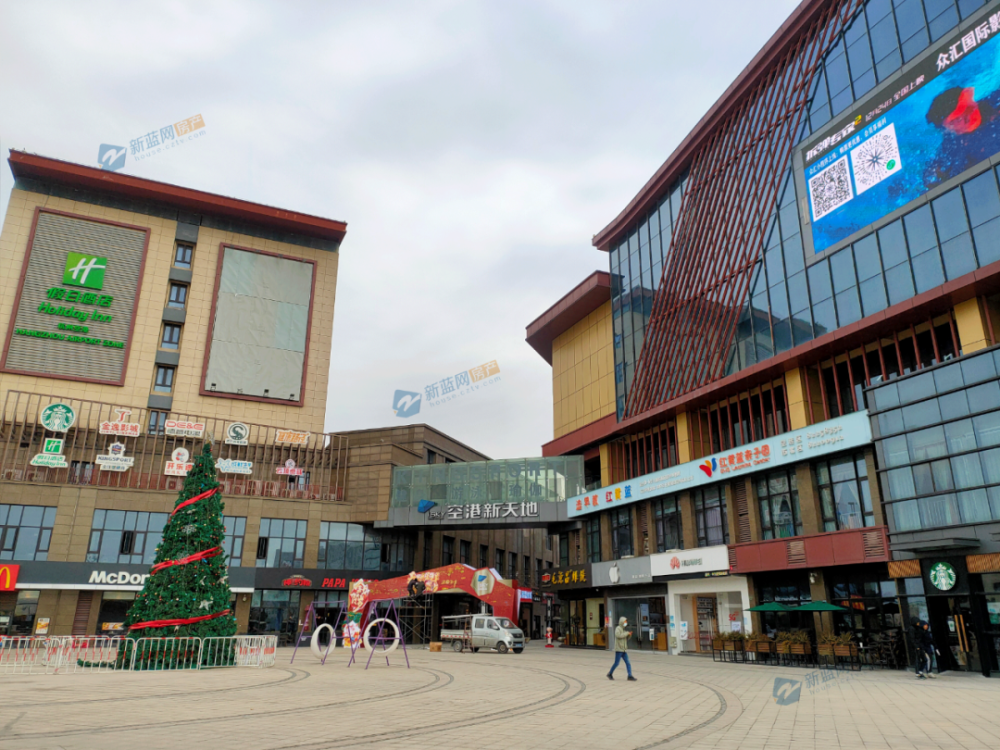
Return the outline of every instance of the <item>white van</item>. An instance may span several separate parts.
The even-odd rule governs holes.
[[[522,653],[524,646],[524,633],[508,618],[482,614],[444,617],[440,638],[442,642],[451,642],[453,650],[461,652],[464,648],[469,648],[476,653],[480,648],[495,649],[500,653],[506,653],[510,650],[517,654]]]

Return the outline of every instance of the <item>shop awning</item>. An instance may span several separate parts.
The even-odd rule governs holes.
[[[753,612],[786,612],[793,611],[785,605],[778,602],[769,602],[746,609],[746,611]]]
[[[833,604],[826,601],[817,601],[787,610],[793,612],[848,612],[851,610]]]

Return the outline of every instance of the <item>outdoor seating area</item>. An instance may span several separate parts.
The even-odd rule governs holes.
[[[859,670],[867,667],[871,669],[880,668],[898,669],[904,666],[900,660],[901,645],[896,633],[887,633],[877,637],[867,644],[855,643],[853,633],[821,633],[817,638],[811,630],[796,629],[776,632],[773,637],[762,633],[724,632],[712,638],[712,652],[714,661],[765,665],[810,667]],[[770,602],[749,608],[749,612],[843,612],[845,608],[823,601],[819,601],[792,608],[777,602]]]

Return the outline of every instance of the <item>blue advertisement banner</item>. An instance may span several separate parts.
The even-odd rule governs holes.
[[[903,207],[939,185],[1000,152],[1000,40],[1000,14],[995,7],[982,16],[975,25],[935,44],[930,53],[867,105],[864,111],[839,121],[803,153],[814,253],[822,252],[888,214]]]
[[[700,459],[671,467],[567,499],[567,517],[578,517],[643,500],[678,492],[777,467],[869,444],[873,440],[867,409],[749,444]]]

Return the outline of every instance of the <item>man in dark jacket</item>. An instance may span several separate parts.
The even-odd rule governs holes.
[[[929,631],[929,624],[915,617],[911,617],[910,637],[914,653],[916,678],[923,679],[934,676],[930,673],[932,659],[933,641]]]

